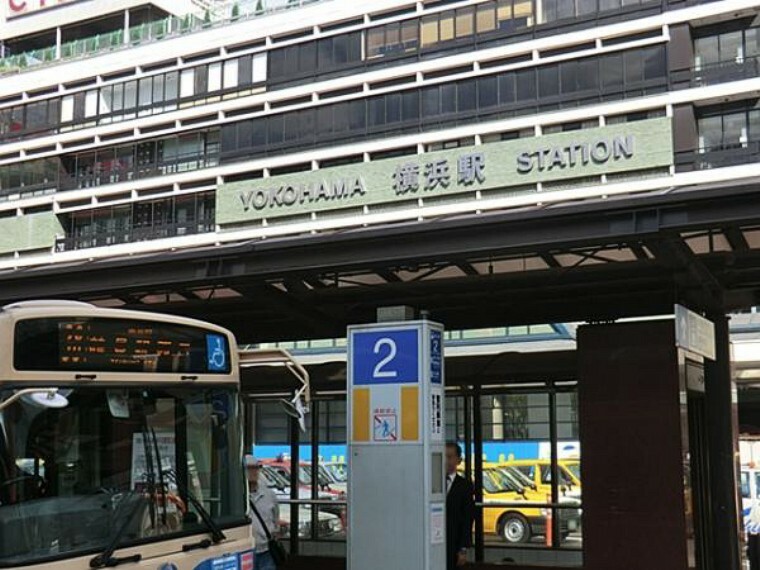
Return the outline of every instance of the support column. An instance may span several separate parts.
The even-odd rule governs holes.
[[[61,59],[62,51],[62,31],[59,25],[56,29],[56,50],[55,59]]]
[[[706,402],[707,423],[709,427],[708,435],[710,474],[713,555],[716,568],[722,570],[739,570],[741,559],[739,541],[739,523],[736,486],[737,478],[738,436],[737,403],[735,397],[735,386],[731,372],[731,360],[728,319],[723,313],[710,319],[715,323],[716,351],[716,361],[705,361]]]
[[[684,478],[684,458],[688,456],[688,426],[682,415],[685,396],[681,389],[673,320],[583,326],[578,329],[578,350],[580,429],[583,469],[583,508],[584,570],[690,570],[689,535]]]
[[[300,482],[299,476],[300,466],[300,428],[298,422],[294,417],[289,418],[291,455],[290,466],[290,496],[291,502],[290,507],[290,526],[289,549],[291,555],[299,555],[299,542],[300,538],[299,533],[299,505],[297,501],[299,500]]]
[[[127,46],[130,42],[130,13],[128,8],[124,12],[124,22],[123,43]]]
[[[483,433],[481,389],[479,383],[474,388],[473,418],[474,458],[475,500],[477,504],[482,505],[484,501],[483,498]],[[484,561],[484,545],[483,508],[476,509],[475,527],[475,558],[476,562],[480,563]]]

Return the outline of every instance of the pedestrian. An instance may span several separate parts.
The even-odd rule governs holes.
[[[277,532],[277,525],[279,518],[279,508],[276,497],[261,475],[261,464],[254,456],[246,455],[245,463],[249,485],[249,502],[251,510],[251,517],[255,541],[255,570],[276,570],[275,560],[269,550],[269,536],[275,536]],[[262,525],[262,522],[267,525],[266,531]]]
[[[456,472],[462,460],[462,449],[457,443],[451,442],[446,444],[447,495],[446,508],[447,570],[463,567],[467,562],[467,551],[472,542],[472,527],[475,513],[474,496],[474,490],[472,484]]]

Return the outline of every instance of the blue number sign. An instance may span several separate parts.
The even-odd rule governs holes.
[[[352,334],[352,368],[354,385],[418,383],[419,379],[419,346],[418,331],[414,329],[391,329],[386,330],[357,331]]]
[[[440,331],[434,330],[430,334],[430,379],[431,383],[438,384],[442,384],[442,336]]]

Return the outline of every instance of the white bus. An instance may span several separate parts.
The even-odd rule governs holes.
[[[37,301],[6,306],[0,310],[0,568],[43,568],[47,570],[79,570],[120,566],[125,569],[206,570],[250,570],[253,566],[253,541],[247,516],[246,484],[242,462],[238,354],[234,336],[222,328],[185,318],[101,308],[75,302]]]

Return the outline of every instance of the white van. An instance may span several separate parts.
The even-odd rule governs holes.
[[[749,515],[753,505],[758,499],[758,491],[760,491],[760,470],[753,467],[746,466],[742,466],[740,476],[740,491],[742,499],[742,515],[745,525],[745,531]]]

